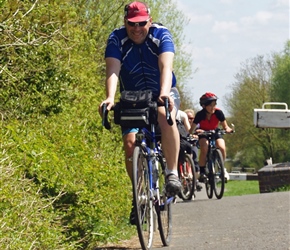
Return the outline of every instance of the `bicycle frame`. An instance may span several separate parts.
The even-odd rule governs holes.
[[[154,195],[157,195],[157,201],[160,201],[160,196],[159,192],[158,179],[155,180],[153,171],[156,171],[156,166],[153,165],[157,163],[157,156],[161,154],[161,151],[156,139],[155,129],[155,125],[151,124],[151,131],[145,128],[139,129],[138,133],[136,135],[136,141],[135,145],[141,147],[143,151],[146,156],[146,158],[148,165],[149,176],[150,190],[154,190],[154,192],[151,192],[151,196],[150,199],[155,200]],[[147,141],[151,143],[148,147],[147,142]]]
[[[208,142],[209,142],[208,145],[207,160],[209,164],[207,165],[210,166],[210,168],[212,168],[213,156],[213,152],[216,148],[216,143],[214,135],[212,134],[213,135],[209,135]]]

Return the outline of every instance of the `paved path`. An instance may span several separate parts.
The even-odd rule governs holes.
[[[176,249],[184,250],[189,249],[208,250],[212,249],[219,250],[290,250],[290,192],[281,192],[252,195],[229,197],[224,197],[220,200],[214,199],[208,199],[204,191],[197,193],[197,197],[194,201],[184,202],[179,199],[173,208],[173,233],[170,246],[165,248],[154,244],[154,249]]]

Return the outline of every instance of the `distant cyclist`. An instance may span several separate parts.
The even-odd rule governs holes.
[[[196,131],[200,133],[207,130],[214,130],[218,128],[220,124],[225,131],[229,133],[233,131],[228,125],[225,118],[224,113],[220,109],[216,107],[217,103],[217,99],[218,99],[216,95],[210,92],[207,92],[200,97],[200,105],[202,106],[202,110],[198,111],[194,119],[190,132],[194,131],[199,123],[199,127]],[[208,141],[204,135],[200,135],[199,137],[200,153],[199,157],[200,177],[200,181],[203,181],[205,175],[207,174],[205,168],[207,151],[208,149]],[[217,135],[216,144],[221,151],[224,161],[226,157],[226,149],[225,142],[221,135]]]
[[[190,127],[191,129],[191,125],[190,123],[187,115],[184,111],[180,110],[177,111],[176,120],[183,124],[187,132],[189,133]]]
[[[162,150],[165,156],[168,168],[166,171],[167,177],[166,191],[172,195],[179,193],[181,186],[178,176],[177,167],[179,148],[179,136],[175,120],[176,112],[179,108],[180,98],[176,85],[176,79],[173,70],[173,61],[175,52],[173,38],[168,29],[161,24],[153,23],[150,13],[150,9],[146,3],[135,1],[125,6],[124,13],[124,26],[114,30],[110,35],[107,41],[107,46],[105,51],[106,71],[106,99],[100,104],[99,111],[101,115],[101,105],[106,104],[109,111],[114,104],[115,95],[117,88],[118,80],[120,83],[120,91],[127,90],[135,91],[140,90],[152,90],[154,98],[160,105],[164,104],[164,98],[169,98],[169,107],[174,123],[171,127],[167,122],[164,107],[158,107],[158,121],[161,131]],[[135,136],[138,130],[133,126],[129,128],[122,127],[122,131],[127,173],[132,181],[132,156],[134,148]],[[133,207],[130,217],[131,225],[135,222]]]
[[[200,174],[200,170],[198,162],[198,157],[197,159],[198,153],[198,149],[196,145],[192,145],[192,149],[194,153],[193,156],[193,161],[194,163],[197,176],[197,178],[198,178]],[[190,126],[191,129],[195,116],[195,111],[192,109],[187,109],[183,111],[187,114],[185,115],[187,115]],[[200,186],[198,179],[196,185],[197,191],[200,191],[202,188],[201,184]],[[194,137],[198,138],[198,136],[191,134],[192,137]],[[198,127],[199,126],[196,126],[196,130]],[[189,130],[191,131],[190,129]]]
[[[192,147],[190,143],[188,142],[189,132],[191,126],[189,122],[188,118],[185,112],[181,110],[178,110],[177,113],[176,117],[176,121],[178,129],[180,136],[180,152],[179,156],[184,158],[184,154],[185,150],[188,154],[192,155]]]

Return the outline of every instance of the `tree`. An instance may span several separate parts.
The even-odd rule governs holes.
[[[236,76],[237,82],[232,88],[232,93],[226,100],[230,110],[230,115],[233,122],[236,126],[236,134],[228,138],[228,152],[230,156],[235,157],[236,161],[244,167],[253,167],[257,169],[262,167],[265,160],[272,156],[273,162],[288,161],[290,156],[289,149],[290,143],[289,130],[281,130],[268,128],[262,129],[258,129],[253,126],[253,109],[262,107],[263,103],[268,102],[275,102],[280,101],[289,103],[289,83],[290,79],[289,66],[289,42],[288,42],[283,53],[276,53],[267,59],[263,56],[258,56],[244,63],[240,71]]]
[[[272,100],[276,102],[280,102],[287,103],[289,109],[290,105],[290,90],[289,86],[290,82],[290,40],[285,43],[285,47],[283,51],[279,53],[275,53],[273,56],[274,64],[272,76],[271,95]],[[277,162],[289,161],[290,155],[289,149],[290,145],[290,134],[289,130],[278,129],[275,131],[278,139],[277,144],[275,150],[275,158]]]
[[[274,65],[275,65],[273,69],[271,95],[273,100],[275,100],[278,102],[286,102],[290,107],[290,87],[289,89],[290,79],[290,40],[288,40],[285,45],[284,51],[281,52],[283,53],[275,53],[273,57],[274,57]]]
[[[231,95],[225,99],[229,108],[231,120],[235,125],[236,132],[233,136],[227,137],[227,142],[228,154],[232,156],[236,155],[238,152],[240,163],[245,167],[253,167],[257,168],[262,166],[265,159],[272,155],[272,142],[271,138],[272,130],[258,130],[253,125],[253,109],[262,106],[263,102],[270,101],[269,97],[270,79],[272,66],[270,60],[265,60],[264,56],[256,56],[258,57],[246,61],[242,66],[241,70],[235,77],[237,81],[233,86]],[[262,151],[256,149],[261,146]]]

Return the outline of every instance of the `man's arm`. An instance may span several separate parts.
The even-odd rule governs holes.
[[[172,52],[165,52],[161,54],[160,54],[158,58],[158,62],[160,73],[160,85],[161,89],[160,94],[160,98],[163,97],[169,97],[170,92],[172,84],[172,77],[173,63],[174,53]],[[171,104],[170,106],[173,107],[173,100],[170,100]],[[164,101],[159,99],[159,101],[163,102]]]
[[[109,57],[105,59],[106,63],[106,100],[105,100],[100,104],[99,108],[99,112],[102,117],[102,106],[103,104],[107,104],[107,108],[109,111],[114,104],[114,102],[115,94],[117,89],[118,79],[121,65],[119,60],[115,58]]]
[[[109,57],[111,58],[106,58],[106,93],[107,99],[105,100],[109,102],[106,103],[113,104],[114,102],[114,100],[117,87],[119,74],[121,65],[119,60],[115,58]]]
[[[186,132],[189,132],[191,127],[190,123],[188,119],[188,117],[186,113],[182,111],[180,115],[181,115],[181,119],[184,125],[186,130],[188,131]],[[178,112],[180,112],[179,110]]]
[[[191,134],[195,131],[197,124],[193,123],[191,126],[190,130],[189,131],[190,135]]]

